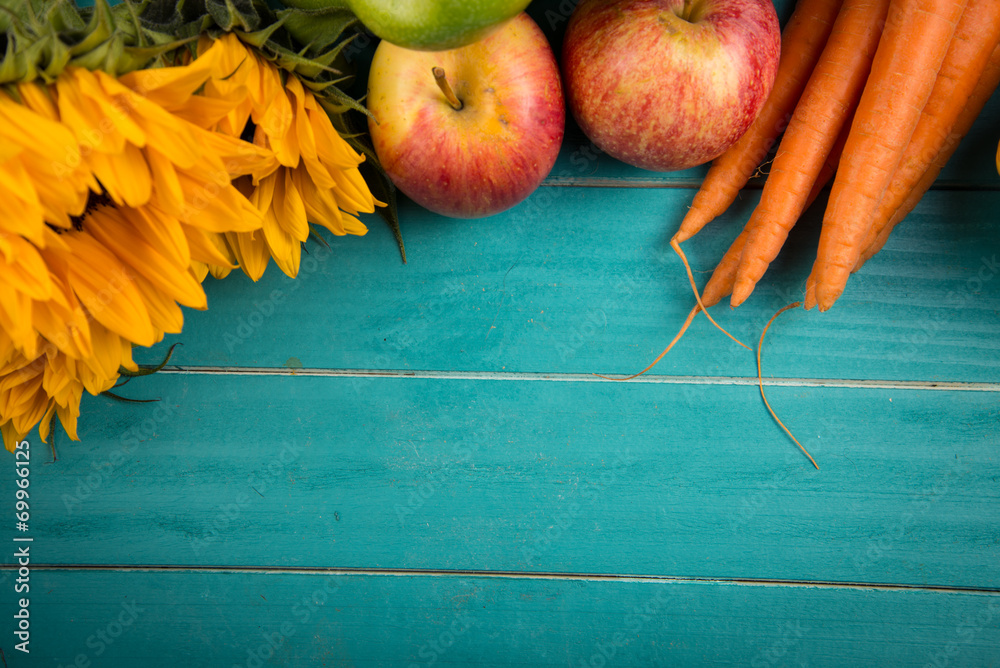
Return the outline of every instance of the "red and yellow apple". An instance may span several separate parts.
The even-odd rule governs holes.
[[[561,59],[568,106],[586,136],[605,152],[623,162],[652,171],[680,170],[706,163],[727,150],[752,124],[772,88],[780,54],[780,25],[771,0],[582,0],[572,15],[565,34]]]
[[[435,52],[408,50],[382,40],[373,57],[368,82],[369,129],[377,156],[393,183],[412,200],[435,213],[458,218],[478,218],[505,211],[527,198],[551,171],[562,141],[565,122],[565,108],[558,66],[546,37],[528,14],[521,13],[480,41],[457,49]]]

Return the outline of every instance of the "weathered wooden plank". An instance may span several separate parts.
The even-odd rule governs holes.
[[[334,238],[329,249],[313,244],[298,279],[288,279],[272,266],[257,285],[238,275],[207,283],[209,311],[188,312],[184,331],[151,350],[137,350],[136,358],[150,364],[162,358],[168,344],[182,340],[173,362],[180,365],[593,373],[633,373],[651,361],[674,335],[694,301],[680,262],[669,248],[664,223],[684,208],[688,190],[545,188],[533,196],[542,213],[531,221],[516,210],[480,221],[446,220],[404,205],[409,265],[400,264],[392,236],[377,222],[365,238]],[[1000,280],[997,276],[1000,247],[993,218],[1000,205],[1000,192],[936,191],[895,232],[884,251],[851,278],[845,295],[829,313],[799,312],[784,315],[769,337],[767,368],[775,375],[796,377],[997,382],[1000,378]],[[750,345],[757,340],[764,324],[777,309],[800,297],[814,256],[821,211],[813,208],[748,303],[732,311],[726,303],[713,309],[719,323]],[[698,317],[684,340],[653,370],[653,374],[755,376],[755,358]],[[687,251],[702,285],[738,230],[759,192],[749,192],[738,210],[688,243]]]
[[[49,463],[44,445],[33,443],[32,530],[43,563],[152,564],[501,570],[1000,587],[1000,566],[995,523],[1000,507],[996,393],[840,388],[773,387],[770,402],[821,464],[817,472],[771,420],[753,386],[543,381],[538,380],[209,376],[169,374],[126,387],[131,397],[161,397],[160,404],[135,405],[99,399],[85,401],[80,443],[59,442],[59,462]],[[2,469],[2,489],[13,490],[14,464]]]
[[[294,665],[357,666],[555,666],[592,667],[608,665],[895,666],[996,666],[1000,642],[1000,601],[996,595],[983,593],[769,586],[706,582],[564,580],[462,576],[216,572],[103,572],[38,570],[32,573],[30,660],[13,649],[12,620],[5,614],[5,654],[11,665],[245,666]]]

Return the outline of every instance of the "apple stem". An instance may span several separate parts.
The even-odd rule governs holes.
[[[456,110],[461,110],[464,106],[463,102],[455,94],[446,77],[444,69],[440,67],[433,67],[432,72],[436,82],[450,105]]]

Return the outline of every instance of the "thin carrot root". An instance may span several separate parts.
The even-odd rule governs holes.
[[[799,307],[802,302],[794,302],[778,310],[771,318],[763,329],[757,351],[757,360],[758,382],[761,396],[764,403],[773,418],[777,423],[795,443],[811,462],[818,471],[818,465],[814,459],[804,447],[778,417],[770,405],[765,395],[764,391],[761,360],[761,351],[766,333],[773,322],[779,315],[788,310]]]
[[[593,374],[605,380],[618,381],[624,381],[631,380],[645,373],[654,367],[672,348],[682,337],[692,322],[695,316],[702,307],[696,305],[690,312],[679,331],[674,338],[653,362],[640,372],[624,377],[618,378],[606,376],[599,374]]]
[[[679,256],[684,266],[698,306],[705,314],[712,324],[735,342],[748,350],[753,350],[748,346],[740,341],[717,323],[708,312],[703,302],[694,279],[693,274],[685,254],[676,240],[671,240],[670,245]]]

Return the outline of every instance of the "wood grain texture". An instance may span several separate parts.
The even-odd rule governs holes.
[[[1000,588],[995,519],[1000,511],[996,393],[793,387],[771,387],[769,399],[823,467],[816,472],[765,412],[755,386],[401,378],[338,378],[168,374],[151,378],[133,398],[160,397],[161,404],[135,405],[99,399],[86,402],[79,443],[60,442],[58,462],[33,466],[36,545],[41,563],[414,568],[778,579]],[[3,470],[4,488],[13,488],[13,466]]]
[[[675,334],[694,301],[681,264],[667,244],[666,220],[683,209],[691,191],[681,190],[545,188],[531,199],[547,202],[540,219],[527,222],[517,210],[479,221],[448,220],[404,204],[409,265],[401,265],[388,229],[376,222],[366,238],[332,238],[329,250],[313,243],[298,280],[289,279],[272,266],[256,285],[239,275],[207,283],[209,311],[186,313],[185,331],[153,349],[136,350],[136,358],[150,364],[162,359],[169,344],[183,342],[171,364],[225,367],[279,367],[630,374],[645,367]],[[784,315],[768,337],[767,371],[778,377],[792,377],[1000,382],[1000,242],[993,217],[1000,208],[1000,192],[934,191],[896,231],[883,251],[852,277],[838,307],[826,313],[798,311]],[[751,345],[775,310],[800,298],[814,256],[822,210],[811,209],[750,300],[736,310],[723,303],[713,309],[717,322]],[[699,317],[682,342],[653,370],[653,374],[756,376],[755,359]],[[755,191],[716,227],[688,242],[687,252],[702,285],[760,194]]]
[[[273,265],[256,285],[239,275],[207,283],[210,311],[186,313],[185,331],[135,356],[150,365],[180,341],[167,373],[131,381],[120,393],[158,403],[127,404],[85,396],[78,443],[57,429],[57,462],[32,433],[31,656],[14,651],[14,547],[0,557],[0,649],[8,666],[548,666],[675,665],[980,667],[1000,665],[1000,372],[999,179],[994,164],[1000,104],[996,96],[931,192],[827,314],[792,311],[773,325],[763,355],[770,402],[823,467],[816,472],[766,413],[756,390],[754,358],[699,317],[684,340],[648,376],[631,383],[600,382],[591,373],[627,374],[643,368],[671,338],[693,303],[689,287],[668,243],[705,169],[668,174],[646,173],[597,154],[571,121],[559,160],[543,186],[521,206],[487,220],[455,221],[430,214],[403,200],[400,211],[410,264],[401,265],[394,240],[380,219],[369,215],[367,237],[329,239],[329,250],[311,242],[298,280],[286,279]],[[715,319],[750,344],[775,310],[800,297],[816,248],[823,197],[806,215],[755,295],[737,310],[716,306]],[[729,212],[684,246],[702,283],[749,216],[760,192],[758,179]],[[573,1],[534,0],[529,10],[558,48]],[[0,468],[0,496],[13,506],[13,462]],[[366,51],[352,55],[363,83]],[[787,17],[793,1],[776,0],[779,16]],[[13,519],[2,535],[13,545]]]
[[[466,576],[266,573],[254,572],[97,572],[39,570],[33,608],[35,631],[30,665],[71,665],[80,656],[99,666],[247,666],[538,666],[594,667],[608,665],[891,666],[996,666],[1000,633],[1000,597],[979,593],[765,586],[724,583],[493,578]],[[7,651],[9,665],[26,665]]]

